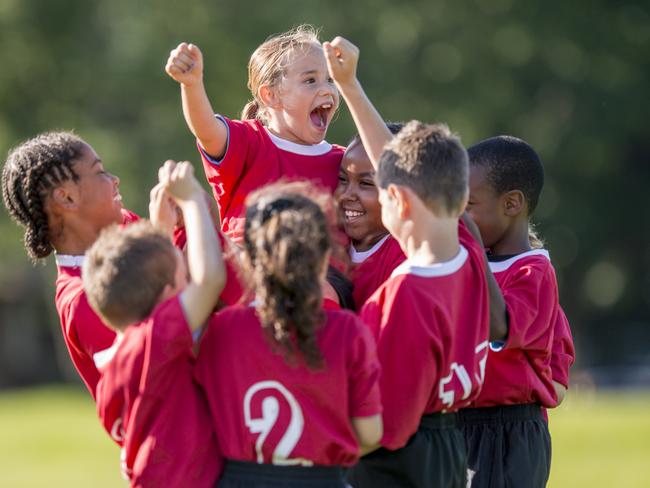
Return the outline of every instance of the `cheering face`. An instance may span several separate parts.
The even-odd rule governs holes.
[[[80,158],[74,162],[73,168],[79,179],[76,183],[76,194],[78,211],[87,222],[91,223],[98,231],[111,224],[122,222],[122,198],[119,191],[119,178],[106,171],[101,160],[90,145],[84,145]]]
[[[375,173],[370,161],[362,144],[357,140],[347,148],[340,167],[338,185],[335,195],[342,217],[345,231],[357,251],[366,251],[388,233],[382,222],[378,191],[374,178]]]
[[[469,215],[478,227],[485,247],[489,249],[499,242],[509,226],[509,220],[504,211],[505,205],[503,196],[498,194],[489,183],[485,167],[478,165],[470,165],[470,175],[469,179],[470,193],[469,199],[466,210]]]
[[[339,94],[328,72],[326,62],[321,45],[314,44],[303,48],[297,48],[289,57],[286,70],[278,85],[271,88],[274,92],[273,101],[268,108],[271,120],[269,128],[276,132],[278,136],[296,143],[309,145],[319,143],[323,141],[330,123],[339,105]]]

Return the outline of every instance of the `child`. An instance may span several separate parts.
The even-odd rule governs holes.
[[[490,265],[504,296],[509,327],[508,337],[502,350],[489,352],[483,389],[471,408],[461,411],[460,417],[467,442],[469,467],[474,472],[472,487],[546,486],[550,470],[551,440],[541,407],[551,408],[557,405],[557,394],[553,382],[551,362],[555,327],[561,332],[565,318],[559,307],[556,277],[547,250],[532,247],[529,236],[529,221],[537,205],[544,179],[543,167],[538,155],[525,141],[509,136],[498,136],[483,141],[469,148],[470,164],[470,198],[467,211],[478,227],[488,254]]]
[[[332,192],[336,189],[338,170],[344,148],[327,143],[324,138],[339,104],[338,92],[328,74],[326,63],[316,32],[309,26],[301,26],[288,32],[268,38],[252,55],[249,64],[249,87],[254,99],[243,109],[241,121],[229,119],[221,115],[215,116],[203,85],[203,58],[198,46],[182,43],[171,52],[165,69],[169,76],[180,83],[184,116],[190,129],[197,139],[207,177],[219,206],[223,232],[238,244],[242,242],[244,219],[244,201],[250,192],[281,177],[294,179],[305,178],[314,181]]]
[[[382,429],[378,382],[379,366],[372,337],[356,316],[345,310],[323,310],[320,280],[326,271],[330,248],[328,226],[320,207],[302,194],[289,191],[276,184],[255,192],[247,200],[244,246],[245,264],[253,277],[257,296],[251,304],[226,308],[213,319],[201,342],[195,377],[205,389],[222,453],[227,460],[224,476],[218,486],[345,487],[341,466],[352,466],[359,458],[359,447],[376,443],[380,439]]]
[[[99,376],[92,359],[93,354],[110,346],[115,337],[114,332],[107,328],[88,305],[81,279],[81,267],[84,252],[96,239],[102,229],[111,224],[131,222],[138,219],[136,215],[122,208],[122,200],[119,190],[119,179],[105,170],[102,161],[91,146],[74,134],[67,132],[52,132],[41,134],[21,144],[9,153],[2,172],[2,190],[4,203],[12,218],[25,229],[25,247],[29,256],[34,260],[45,258],[55,251],[58,272],[55,302],[67,348],[74,365],[93,397]]]
[[[94,358],[101,375],[97,388],[97,410],[107,432],[122,445],[122,470],[134,486],[201,487],[214,485],[221,466],[204,398],[192,378],[192,336],[209,316],[225,283],[225,269],[219,244],[200,185],[194,177],[191,164],[167,161],[160,173],[161,182],[182,210],[187,232],[188,267],[186,268],[181,254],[167,237],[157,231],[147,222],[134,224],[122,230],[114,226],[104,231],[88,251],[83,267],[83,282],[91,306],[118,335],[112,347],[95,354]]]
[[[352,277],[354,303],[358,311],[378,287],[389,278],[394,269],[406,259],[398,243],[385,228],[381,220],[381,208],[378,198],[378,192],[375,182],[375,172],[361,141],[357,134],[346,148],[339,172],[339,183],[335,193],[345,232],[350,239],[349,252],[352,264],[351,279]],[[389,123],[387,126],[392,134],[397,134],[404,124]]]
[[[431,486],[464,487],[466,482],[466,453],[462,435],[456,426],[456,410],[467,405],[477,396],[483,381],[490,331],[490,301],[483,251],[460,220],[468,195],[468,155],[457,138],[444,126],[411,122],[393,139],[356,79],[357,48],[342,38],[324,44],[330,72],[349,107],[371,161],[375,167],[383,223],[404,250],[407,259],[364,305],[361,315],[375,333],[382,370],[381,389],[384,406],[385,432],[379,449],[365,456],[350,473],[349,480],[354,487],[387,486]],[[494,338],[505,336],[505,331],[501,328]]]

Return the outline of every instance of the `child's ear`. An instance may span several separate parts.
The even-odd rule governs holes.
[[[275,88],[267,84],[262,84],[258,90],[258,96],[263,105],[270,108],[279,108],[280,102],[280,98]]]
[[[411,200],[412,196],[413,196],[408,188],[390,184],[388,188],[389,195],[395,199],[399,218],[403,220],[409,217],[412,205]]]
[[[514,217],[518,215],[526,209],[526,202],[525,198],[523,194],[520,190],[512,190],[503,194],[502,197],[504,214],[509,217]]]
[[[51,191],[50,198],[51,205],[56,209],[67,210],[74,210],[78,205],[78,200],[76,191],[68,185],[63,185],[55,188]]]

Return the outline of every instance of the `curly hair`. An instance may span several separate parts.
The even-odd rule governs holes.
[[[263,189],[250,196],[247,202],[246,220],[244,233],[245,255],[244,264],[252,278],[256,293],[256,309],[262,325],[272,341],[280,347],[288,360],[293,360],[298,351],[312,369],[322,366],[322,355],[317,345],[316,331],[323,322],[321,278],[330,248],[330,237],[326,218],[319,205],[302,194],[278,191],[277,187],[271,190]]]
[[[11,217],[25,229],[24,244],[28,254],[34,261],[44,258],[52,253],[51,234],[45,204],[53,188],[68,180],[78,181],[79,177],[73,168],[74,161],[80,158],[86,143],[76,135],[68,132],[47,132],[28,140],[10,151],[2,171],[2,194],[4,203]]]

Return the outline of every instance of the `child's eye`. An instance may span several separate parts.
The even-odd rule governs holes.
[[[334,82],[334,80],[330,77],[327,78],[328,83],[333,84]]]
[[[347,178],[345,176],[339,175],[338,179],[339,183],[343,183],[347,182]]]
[[[312,84],[316,82],[315,78],[311,77],[313,78],[309,78],[305,80],[305,83],[308,84]]]
[[[362,185],[360,186],[371,187],[375,187],[375,186],[374,182],[370,181],[362,180],[360,184]]]

